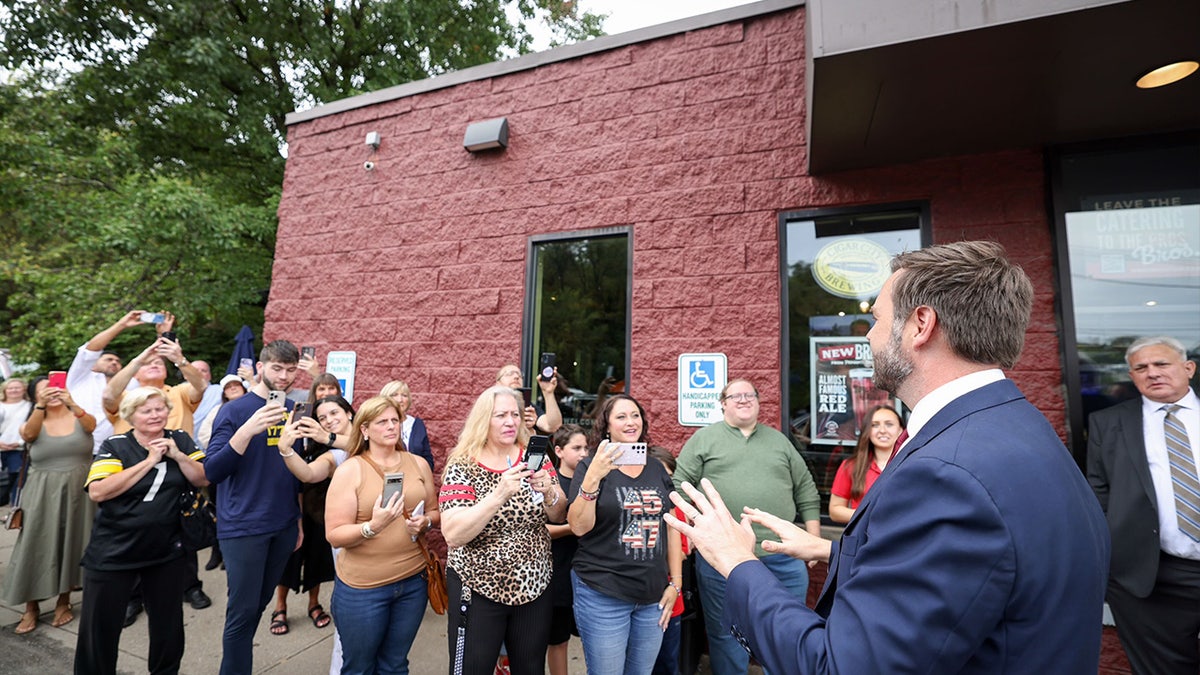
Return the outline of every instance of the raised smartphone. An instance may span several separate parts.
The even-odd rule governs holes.
[[[293,409],[291,418],[293,421],[301,419],[307,416],[311,416],[312,412],[309,402],[297,402]]]
[[[556,353],[542,353],[540,357],[539,366],[539,379],[543,381],[550,381],[553,377],[556,364]]]
[[[66,379],[67,375],[66,371],[50,371],[48,374],[48,386],[50,387],[64,389],[66,388]]]
[[[618,455],[614,460],[614,464],[619,466],[626,465],[645,465],[647,461],[647,443],[620,443],[619,446],[622,450],[622,454]]]
[[[541,470],[548,456],[550,448],[550,436],[535,435],[530,437],[525,453],[525,462],[528,469],[534,472]]]
[[[302,346],[301,349],[301,358],[312,360],[316,359],[315,358],[315,347],[309,346]]]
[[[532,389],[527,387],[521,387],[516,389],[521,392],[524,402],[525,407],[532,406]]]
[[[267,404],[277,404],[281,406],[285,406],[286,398],[286,393],[282,391],[273,390],[268,393]]]
[[[384,477],[384,484],[382,496],[383,500],[383,506],[387,507],[393,495],[398,493],[402,494],[403,488],[404,475],[401,471],[394,473],[387,473]]]
[[[155,324],[162,324],[165,320],[165,315],[161,313],[142,312],[140,315],[140,321],[144,323]]]

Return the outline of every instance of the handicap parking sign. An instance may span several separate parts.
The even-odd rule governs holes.
[[[678,420],[681,425],[690,426],[705,426],[722,419],[719,396],[727,381],[727,360],[725,355],[720,353],[680,355],[678,363],[679,391],[678,406]]]

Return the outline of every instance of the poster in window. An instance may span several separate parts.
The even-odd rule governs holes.
[[[895,403],[889,393],[875,387],[873,380],[873,359],[870,345],[866,337],[810,337],[812,396],[812,444],[855,445],[863,425],[863,418],[871,408],[882,405],[895,407]]]

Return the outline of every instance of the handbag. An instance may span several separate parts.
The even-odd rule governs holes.
[[[22,465],[18,482],[18,487],[13,502],[13,506],[9,514],[5,520],[5,528],[9,530],[18,530],[22,529],[23,523],[23,508],[19,505],[26,477],[29,461],[29,451],[27,443],[23,449],[22,460]]]
[[[427,593],[430,606],[437,615],[444,615],[448,607],[448,594],[446,584],[446,577],[443,565],[439,557],[429,547],[423,534],[418,539],[418,543],[424,557],[427,577]]]
[[[180,512],[181,540],[185,549],[195,551],[210,547],[217,543],[216,510],[215,506],[203,491],[192,489],[185,489],[180,496]]]

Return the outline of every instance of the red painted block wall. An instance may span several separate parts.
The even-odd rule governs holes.
[[[527,243],[531,235],[614,226],[634,228],[631,390],[647,406],[657,441],[676,451],[694,430],[677,426],[676,362],[682,352],[725,352],[732,375],[751,377],[762,391],[764,420],[779,421],[781,312],[778,215],[787,210],[924,200],[930,204],[935,243],[977,238],[998,240],[1026,268],[1039,292],[1023,359],[1011,376],[1062,432],[1064,408],[1054,305],[1053,259],[1040,151],[1024,149],[818,177],[806,173],[803,8],[657,39],[515,73],[471,82],[296,124],[289,129],[289,150],[265,336],[316,345],[321,357],[333,349],[358,352],[356,398],[359,402],[392,378],[406,379],[415,394],[414,413],[426,419],[439,467],[477,393],[492,384],[495,371],[520,355]],[[510,123],[510,146],[503,152],[470,155],[461,146],[468,123],[502,116]],[[383,143],[374,154],[363,142],[368,131],[379,131]]]

